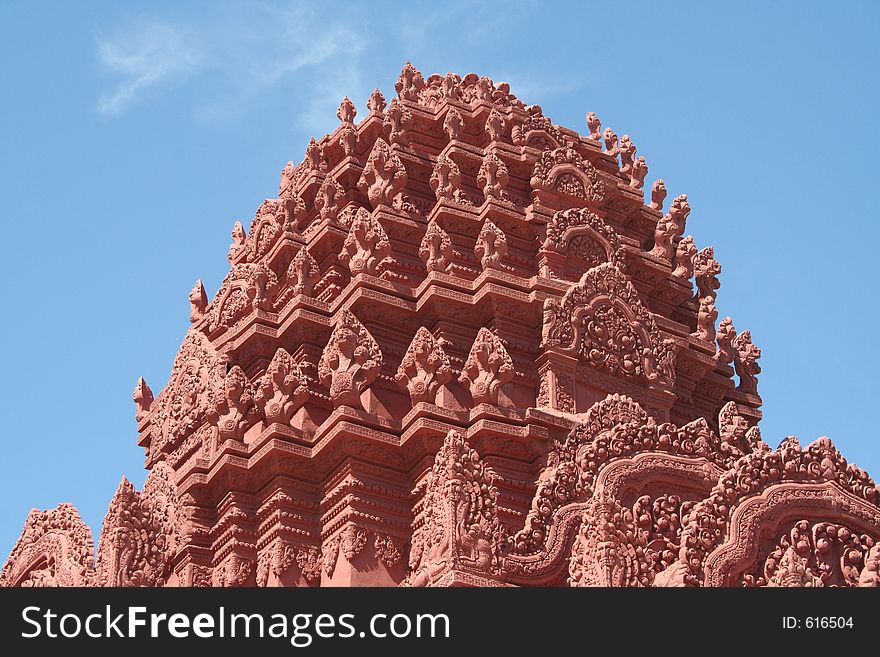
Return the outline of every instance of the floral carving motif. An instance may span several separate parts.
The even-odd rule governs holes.
[[[276,540],[262,552],[260,554],[257,561],[256,576],[256,583],[258,587],[267,587],[270,574],[278,578],[282,576],[293,566],[296,556],[296,552],[294,548],[281,540]]]
[[[308,397],[308,390],[305,377],[300,366],[283,347],[279,347],[260,381],[255,394],[255,402],[267,424],[276,423],[288,425],[296,409],[304,403]]]
[[[242,587],[247,586],[249,581],[254,574],[254,565],[253,561],[234,553],[232,553],[221,563],[213,569],[212,578],[212,586],[217,587]]]
[[[425,235],[420,243],[419,256],[429,272],[436,271],[445,273],[454,259],[455,254],[450,237],[433,219],[428,225]]]
[[[454,569],[463,569],[491,575],[499,575],[503,565],[501,550],[504,539],[504,530],[497,517],[497,476],[481,459],[478,453],[470,447],[458,431],[449,431],[437,455],[424,485],[423,516],[423,527],[413,538],[413,547],[411,551],[411,572],[406,582],[413,586],[425,586],[437,581],[440,575]]]
[[[475,253],[480,260],[483,269],[502,269],[501,261],[502,257],[506,255],[508,250],[506,234],[491,221],[488,217],[484,222],[475,245]]]
[[[462,370],[460,381],[468,385],[475,404],[490,404],[497,405],[499,393],[503,385],[512,380],[515,374],[513,363],[500,339],[491,331],[485,327],[480,329],[478,333]]]
[[[374,549],[377,560],[390,569],[400,562],[402,557],[399,539],[386,534],[376,533],[374,540]]]
[[[511,135],[514,146],[526,146],[540,150],[550,150],[558,148],[564,145],[566,141],[558,127],[554,125],[549,118],[542,116],[531,116],[523,122],[513,127]]]
[[[393,206],[396,198],[400,195],[407,183],[407,173],[402,161],[391,149],[388,143],[383,139],[379,138],[375,142],[358,183],[358,187],[367,197],[374,208],[380,205]]]
[[[434,403],[437,390],[440,386],[449,382],[452,376],[452,371],[449,358],[444,351],[441,345],[427,328],[421,326],[416,333],[403,358],[395,378],[399,385],[407,389],[413,404],[421,402]]]
[[[579,283],[572,286],[560,300],[552,298],[546,300],[544,305],[543,344],[545,348],[554,348],[566,353],[584,356],[590,364],[600,370],[668,385],[673,384],[675,347],[672,341],[662,337],[650,312],[643,306],[635,289],[622,272],[611,263],[605,263],[586,272]]]
[[[330,337],[318,365],[318,373],[321,384],[330,387],[330,398],[336,407],[343,405],[360,407],[360,395],[377,377],[382,364],[382,354],[376,341],[350,310],[344,309]]]
[[[365,208],[358,208],[353,220],[339,256],[341,262],[348,265],[352,275],[363,274],[378,276],[380,265],[391,254],[391,246],[387,236],[380,223]]]

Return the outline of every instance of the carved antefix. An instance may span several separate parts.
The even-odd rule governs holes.
[[[382,362],[382,354],[375,340],[350,310],[344,309],[330,337],[318,365],[318,373],[321,384],[329,387],[331,400],[336,407],[343,405],[361,407],[360,394],[377,378]]]
[[[458,431],[449,431],[427,477],[423,491],[423,527],[413,538],[411,553],[412,573],[406,582],[413,586],[427,586],[435,583],[446,573],[456,570],[469,570],[488,577],[499,576],[502,565],[501,549],[504,539],[503,527],[497,518],[497,475],[483,463],[478,453],[470,447]]]
[[[400,158],[393,153],[387,142],[380,138],[376,140],[375,144],[369,156],[358,184],[360,191],[367,196],[374,208],[380,205],[392,206],[396,197],[401,193],[407,182],[407,172]]]
[[[454,257],[454,251],[450,237],[435,221],[431,221],[428,225],[419,249],[419,256],[430,273],[434,271],[445,273],[448,269]]]
[[[449,358],[431,332],[426,327],[420,327],[414,337],[402,360],[395,378],[399,385],[407,389],[413,404],[420,402],[434,403],[437,390],[440,386],[449,382],[452,375],[452,371]]]
[[[367,274],[375,276],[379,275],[379,265],[390,255],[391,246],[387,236],[380,223],[365,208],[358,208],[339,256],[340,261],[348,265],[352,275]]]
[[[308,397],[308,389],[306,385],[306,380],[300,367],[283,347],[279,347],[276,352],[258,386],[255,396],[256,403],[262,414],[266,424],[278,423],[288,425],[297,408],[303,404]]]
[[[513,379],[515,372],[511,358],[501,341],[493,332],[486,328],[481,328],[477,335],[464,366],[459,380],[468,386],[475,404],[490,404],[497,405],[499,400],[499,394],[503,385]]]

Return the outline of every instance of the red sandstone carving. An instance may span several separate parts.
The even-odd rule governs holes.
[[[790,438],[773,451],[760,439],[759,348],[726,317],[716,326],[720,267],[710,246],[699,251],[685,231],[690,208],[684,194],[674,199],[662,217],[666,186],[654,180],[649,206],[639,200],[648,167],[627,135],[620,138],[589,112],[586,136],[556,124],[536,105],[525,106],[504,84],[471,73],[424,76],[407,62],[390,103],[376,89],[362,123],[347,97],[338,108],[339,128],[308,144],[301,162],[281,171],[278,197],[261,203],[248,230],[236,221],[229,253],[230,271],[212,300],[198,282],[190,294],[192,322],[173,364],[168,384],[155,398],[142,378],[134,390],[136,423],[150,473],[141,492],[124,479],[110,505],[95,552],[91,534],[70,504],[31,514],[0,575],[4,586],[338,586],[342,585],[701,586],[880,586],[880,493],[867,473],[846,462],[826,437],[804,448]]]

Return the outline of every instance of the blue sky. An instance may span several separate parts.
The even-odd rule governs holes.
[[[687,192],[692,209],[688,229],[700,246],[714,244],[723,269],[718,307],[762,347],[763,435],[774,446],[787,434],[806,442],[828,434],[848,458],[880,477],[876,427],[878,352],[871,329],[879,324],[874,278],[880,234],[876,209],[879,4],[875,2],[683,3],[516,3],[386,4],[214,2],[86,3],[0,2],[0,126],[0,218],[7,241],[0,263],[5,296],[0,336],[5,355],[0,390],[3,458],[0,462],[0,551],[6,558],[30,509],[72,501],[97,535],[108,503],[123,473],[140,487],[145,477],[142,451],[137,445],[131,390],[141,374],[158,394],[189,321],[187,293],[199,276],[213,295],[226,271],[230,228],[236,219],[247,225],[260,201],[275,194],[282,165],[301,159],[308,139],[334,129],[339,100],[348,94],[364,117],[366,98],[376,85],[389,97],[406,58],[427,74],[472,71],[506,81],[524,102],[540,104],[554,122],[582,130],[588,109],[621,134],[629,133],[650,166],[648,181],[663,177],[671,196]]]

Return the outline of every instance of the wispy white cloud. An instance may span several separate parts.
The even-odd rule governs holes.
[[[118,115],[131,107],[151,88],[177,81],[193,73],[200,67],[203,57],[192,36],[180,29],[165,23],[152,21],[139,21],[108,37],[98,38],[98,59],[103,68],[112,75],[120,78],[114,87],[99,98],[97,110],[106,116]]]
[[[98,58],[103,67],[121,78],[117,86],[102,96],[97,110],[108,116],[117,115],[133,107],[150,87],[172,88],[173,83],[191,75],[195,80],[188,101],[196,119],[207,122],[222,122],[236,117],[266,94],[290,83],[308,83],[310,88],[317,91],[317,97],[301,101],[309,115],[309,107],[331,93],[342,92],[335,104],[350,90],[342,91],[342,84],[356,84],[359,79],[359,58],[367,38],[361,34],[355,20],[345,15],[335,17],[308,4],[295,2],[285,5],[250,5],[219,14],[196,26],[141,21],[98,41]]]

